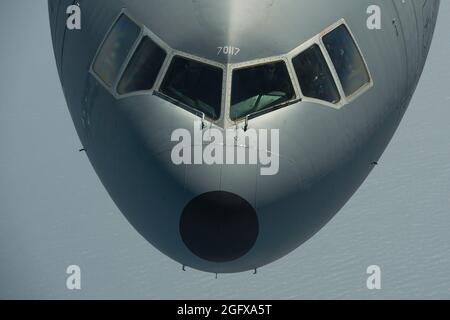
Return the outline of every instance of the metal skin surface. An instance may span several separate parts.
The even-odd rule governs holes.
[[[232,273],[255,269],[279,259],[298,247],[316,233],[341,209],[367,177],[382,154],[396,130],[416,88],[428,54],[439,7],[439,0],[386,1],[360,0],[232,0],[222,1],[200,0],[85,0],[79,1],[49,0],[50,23],[57,65],[68,106],[79,137],[94,168],[111,197],[129,221],[142,236],[163,253],[186,266],[213,273]],[[109,29],[123,10],[174,50],[229,67],[234,64],[286,55],[343,18],[358,44],[372,78],[371,87],[341,107],[335,108],[307,99],[249,120],[248,127],[255,129],[280,129],[279,174],[272,176],[260,176],[260,165],[174,165],[170,158],[174,143],[169,140],[173,131],[182,127],[192,132],[194,123],[199,117],[157,96],[151,91],[118,98],[103,86],[90,70],[95,55]],[[240,223],[248,225],[254,241],[245,236],[245,228],[235,228],[218,205],[217,192],[226,193],[237,210],[246,210]],[[214,232],[198,231],[198,223],[204,223],[203,228],[220,228],[228,223],[220,250],[227,250],[227,241],[236,252],[228,252],[221,257],[219,251],[209,260],[208,237],[214,237]],[[66,8],[77,1],[82,9],[82,30],[66,30]],[[382,30],[369,30],[366,25],[367,7],[374,4],[382,8]],[[220,122],[206,125],[219,128],[242,127],[243,123],[234,123],[225,117]],[[241,49],[239,55],[218,55],[217,47],[233,46]],[[210,210],[197,215],[200,195]],[[182,234],[187,232],[190,240],[188,246]],[[242,146],[224,145],[225,150]],[[186,209],[193,220],[186,221]]]

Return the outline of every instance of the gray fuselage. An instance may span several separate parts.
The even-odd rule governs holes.
[[[337,213],[364,181],[382,154],[398,126],[416,88],[428,54],[439,7],[439,0],[374,0],[234,0],[222,1],[200,0],[49,0],[50,22],[57,65],[69,109],[79,137],[96,172],[115,203],[138,232],[163,253],[186,266],[214,273],[231,273],[255,269],[281,258],[309,239]],[[310,99],[303,99],[275,111],[235,123],[229,119],[229,92],[225,91],[222,116],[216,123],[205,119],[206,129],[213,127],[222,130],[228,128],[279,129],[279,171],[276,175],[264,176],[260,174],[261,165],[225,164],[175,165],[171,159],[171,151],[176,143],[170,140],[172,133],[180,127],[192,131],[198,116],[160,97],[152,90],[120,98],[112,94],[92,73],[91,66],[100,46],[115,20],[123,10],[145,27],[175,52],[182,52],[228,68],[258,60],[262,62],[273,57],[283,57],[339,21],[344,19],[358,44],[371,76],[371,87],[337,109]],[[256,226],[250,226],[248,232],[255,233],[255,241],[240,256],[216,260],[198,256],[186,244],[180,231],[183,212],[192,200],[209,192],[227,192],[238,196],[250,204],[257,216]],[[78,1],[82,11],[82,30],[68,30],[66,8]],[[367,7],[375,4],[381,8],[382,30],[368,30],[367,25]],[[234,241],[246,241],[245,230],[238,228],[224,240],[237,250],[242,249]],[[218,54],[217,48],[226,46],[240,48],[237,55]],[[238,149],[246,146],[228,144],[221,147]],[[193,237],[202,232],[192,229]],[[208,238],[199,240],[208,244]]]

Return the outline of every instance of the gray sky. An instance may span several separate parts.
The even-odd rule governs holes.
[[[223,298],[265,299],[276,298],[450,298],[450,89],[450,69],[448,59],[450,55],[450,1],[442,1],[440,16],[433,45],[424,74],[406,116],[378,166],[341,212],[311,240],[286,257],[264,268],[255,277],[249,273],[221,276],[216,281],[212,275],[195,271],[181,272],[179,266],[150,245],[129,225],[108,196],[84,154],[78,152],[80,145],[63,97],[53,57],[47,13],[46,0],[4,0],[0,6],[0,38],[3,44],[0,53],[0,94],[2,98],[0,109],[0,298],[149,298],[164,299]],[[82,290],[75,292],[65,289],[66,267],[77,263],[82,269]],[[383,272],[383,289],[375,292],[366,289],[366,267],[373,264],[379,265]]]

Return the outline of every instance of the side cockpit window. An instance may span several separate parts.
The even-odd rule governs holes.
[[[97,55],[93,65],[93,70],[95,73],[107,86],[112,87],[115,83],[122,67],[135,42],[138,38],[141,31],[140,27],[124,14],[122,14],[116,22],[104,41]]]
[[[303,95],[310,98],[317,99],[332,103],[336,103],[340,101],[340,95],[329,68],[320,48],[316,43],[301,53],[292,60]]]
[[[232,88],[230,117],[233,121],[241,119],[249,115],[261,112],[287,102],[291,100],[295,97],[295,93],[288,70],[284,61],[280,61],[272,63],[233,70],[232,81]]]
[[[119,94],[125,94],[138,91],[143,91],[152,89],[162,66],[167,55],[165,51],[161,48],[146,35],[141,41],[137,49],[127,67],[119,83],[117,90]]]
[[[362,56],[352,36],[347,28],[344,24],[342,24],[336,28],[324,36],[323,36],[322,40],[329,55],[332,61],[337,74],[341,83],[346,96],[350,96],[354,94],[360,89],[370,83],[370,76]]]
[[[177,101],[184,105],[203,113],[207,117],[213,120],[219,120],[221,113],[223,70],[214,66],[179,56],[175,56],[172,61],[161,86],[160,92],[168,97]]]

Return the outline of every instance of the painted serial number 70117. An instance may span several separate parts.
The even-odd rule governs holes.
[[[218,53],[218,55],[229,55],[236,56],[240,53],[241,49],[237,47],[229,46],[226,46],[222,47],[217,47]]]

